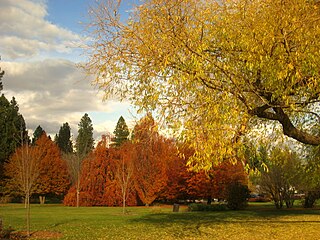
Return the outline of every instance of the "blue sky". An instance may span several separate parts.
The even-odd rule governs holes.
[[[79,22],[86,22],[88,8],[95,0],[0,0],[0,53],[1,59],[0,66],[6,73],[3,79],[4,88],[3,92],[9,100],[14,95],[31,133],[39,125],[52,135],[56,134],[63,123],[68,122],[71,126],[74,136],[77,136],[77,125],[84,113],[88,113],[93,122],[96,138],[108,132],[112,133],[121,114],[125,118],[129,126],[133,125],[135,112],[128,102],[121,103],[115,100],[102,101],[103,93],[94,88],[90,83],[92,76],[87,76],[74,64],[82,60],[81,51],[78,47],[81,41],[83,26]],[[131,8],[133,2],[138,4],[139,0],[122,1],[122,9],[124,13]]]

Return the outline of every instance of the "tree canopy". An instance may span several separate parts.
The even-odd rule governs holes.
[[[106,97],[117,95],[123,99],[128,97],[131,102],[142,109],[157,111],[159,115],[164,117],[171,126],[182,131],[185,140],[190,142],[196,150],[195,158],[199,164],[202,159],[212,160],[227,157],[235,157],[240,137],[252,126],[252,119],[266,119],[280,123],[284,134],[305,144],[320,145],[320,135],[314,132],[319,126],[318,106],[320,89],[319,78],[320,56],[318,39],[320,34],[320,7],[318,1],[300,0],[285,1],[281,0],[223,0],[219,1],[175,0],[148,0],[134,8],[126,22],[119,16],[116,1],[100,1],[91,9],[88,30],[93,40],[86,49],[88,60],[83,66],[88,72],[95,75],[95,83],[105,91]],[[308,119],[309,125],[296,125],[299,119]]]

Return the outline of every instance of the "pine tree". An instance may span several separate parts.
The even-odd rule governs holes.
[[[0,97],[0,157],[0,186],[4,176],[3,171],[3,164],[8,161],[9,157],[13,154],[15,150],[23,144],[29,142],[28,134],[26,129],[26,125],[23,116],[19,112],[19,108],[14,96],[10,102],[6,98],[3,94]]]
[[[121,116],[118,121],[115,129],[113,133],[114,133],[115,137],[113,139],[114,144],[111,145],[118,147],[124,142],[128,140],[129,132],[129,130],[124,118]]]
[[[78,125],[79,126],[77,139],[76,140],[76,150],[78,155],[82,158],[86,156],[94,147],[93,130],[92,122],[90,118],[86,112],[83,117],[81,119]]]
[[[44,132],[45,134],[45,132],[39,124],[38,126],[35,130],[33,134],[32,144],[34,145],[37,140],[41,137]]]
[[[72,153],[73,151],[73,147],[71,139],[71,129],[68,123],[69,122],[66,122],[60,127],[59,134],[55,136],[55,140],[54,140],[60,149],[63,153]]]

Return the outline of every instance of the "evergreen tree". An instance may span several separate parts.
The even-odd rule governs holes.
[[[63,153],[72,153],[73,151],[73,147],[71,139],[71,129],[68,123],[69,122],[65,122],[60,128],[59,133],[58,135],[55,135],[55,140],[54,140],[60,149]]]
[[[111,145],[118,147],[124,142],[128,140],[129,132],[129,130],[124,118],[121,116],[118,121],[115,129],[113,133],[114,133],[115,137],[113,139],[114,144]]]
[[[40,125],[35,129],[35,130],[33,134],[32,144],[34,145],[38,139],[42,136],[43,132],[44,134],[45,132]]]
[[[6,97],[2,94],[0,98],[0,158],[0,182],[3,178],[3,164],[8,161],[9,157],[13,154],[16,148],[29,141],[28,132],[27,134],[26,125],[23,116],[19,112],[19,108],[14,96],[10,102],[9,102]]]
[[[79,157],[82,158],[86,156],[94,147],[93,130],[92,122],[90,118],[86,112],[83,117],[81,119],[78,125],[79,126],[77,139],[76,140],[76,150]]]
[[[0,69],[0,92],[1,92],[3,88],[2,80],[3,74],[4,76],[4,71],[1,70],[1,67]]]

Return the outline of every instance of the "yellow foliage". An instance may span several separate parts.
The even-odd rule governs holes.
[[[276,106],[284,109],[288,112],[301,109],[314,99],[320,91],[319,77],[320,61],[320,13],[317,5],[313,1],[301,0],[224,0],[220,1],[176,0],[147,0],[132,11],[126,23],[117,14],[117,5],[110,1],[103,1],[92,11],[91,22],[88,29],[94,41],[89,42],[86,52],[89,60],[82,66],[90,73],[96,74],[95,84],[105,91],[107,97],[115,94],[122,98],[129,98],[132,103],[142,109],[155,111],[182,132],[183,139],[195,148],[194,164],[201,167],[210,166],[212,162],[227,158],[235,158],[241,143],[241,137],[246,131],[242,122],[247,122],[254,109],[266,105],[271,109]]]

